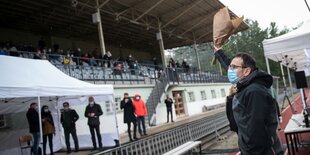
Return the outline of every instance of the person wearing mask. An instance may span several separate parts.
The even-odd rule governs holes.
[[[75,123],[79,118],[79,116],[75,110],[70,108],[68,102],[64,102],[63,104],[63,108],[64,108],[61,113],[61,120],[60,120],[62,125],[64,129],[65,141],[66,142],[67,154],[71,153],[70,138],[70,133],[72,137],[74,142],[75,148],[75,152],[78,152],[79,150],[79,146],[78,139],[76,131],[76,127]]]
[[[171,122],[174,122],[173,119],[172,109],[173,101],[169,96],[170,95],[167,95],[165,101],[164,101],[166,105],[167,111],[167,123],[169,123],[169,112],[171,116]]]
[[[43,140],[43,154],[46,155],[46,151],[47,137],[49,142],[50,153],[51,155],[55,154],[53,152],[53,133],[55,136],[55,128],[53,118],[50,111],[49,110],[47,105],[44,105],[41,109],[41,118],[42,122]]]
[[[276,154],[278,155],[283,154],[282,146],[277,135],[277,130],[278,122],[276,106],[274,103],[272,96],[269,90],[273,82],[272,76],[257,69],[255,60],[250,55],[243,53],[236,54],[231,61],[226,56],[221,48],[215,46],[215,55],[223,67],[227,68],[227,75],[229,80],[237,89],[232,101],[233,113],[238,130],[238,143],[242,155],[272,155]]]
[[[94,101],[94,97],[90,96],[88,100],[89,102],[85,110],[84,116],[88,118],[88,123],[91,135],[91,137],[93,145],[93,151],[97,149],[97,144],[96,142],[95,131],[96,133],[99,146],[99,149],[102,149],[102,143],[100,131],[100,123],[99,118],[103,113],[103,112],[100,105],[95,103]]]
[[[40,121],[39,117],[39,113],[37,111],[38,107],[37,103],[32,103],[31,102],[30,107],[27,112],[26,115],[28,122],[29,127],[29,131],[33,136],[33,153],[34,155],[38,155],[40,136],[40,126],[39,121]]]
[[[135,113],[137,117],[137,122],[139,123],[137,123],[140,135],[142,136],[144,134],[145,135],[147,135],[146,131],[145,122],[145,116],[147,115],[147,111],[144,101],[142,100],[140,95],[139,94],[135,94],[134,97],[133,104],[135,109]],[[143,129],[143,134],[142,133],[141,124]]]
[[[130,142],[134,141],[133,140],[131,134],[131,123],[133,123],[134,131],[134,140],[137,140],[136,131],[137,126],[136,123],[136,117],[134,111],[135,113],[134,107],[132,101],[129,96],[128,93],[124,93],[124,97],[122,101],[121,102],[121,109],[124,109],[124,123],[126,123],[128,128],[128,130],[127,130]]]

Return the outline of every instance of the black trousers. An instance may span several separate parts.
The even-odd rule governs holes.
[[[171,121],[173,121],[173,119],[172,108],[167,108],[167,122],[169,122],[169,112],[171,116]]]
[[[100,131],[99,125],[89,125],[89,127],[91,135],[93,146],[95,150],[97,147],[96,139],[95,134],[95,130],[96,132],[97,138],[98,140],[99,148],[102,148],[102,143]]]
[[[72,137],[74,142],[75,147],[75,151],[78,151],[79,149],[79,145],[77,136],[76,132],[76,128],[74,127],[75,128],[70,128],[66,129],[64,128],[65,139],[67,150],[67,151],[71,151],[70,138],[70,133]]]
[[[43,154],[46,155],[46,150],[47,138],[48,138],[50,150],[51,154],[53,154],[53,134],[46,134],[48,135],[43,135]]]
[[[130,140],[132,140],[131,131],[131,123],[133,123],[134,127],[134,139],[138,138],[137,137],[136,135],[137,125],[136,120],[134,120],[130,122],[127,122],[127,124],[128,130],[127,128],[128,135]]]

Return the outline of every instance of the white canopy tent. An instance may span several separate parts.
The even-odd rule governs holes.
[[[281,62],[281,64],[290,68],[300,71],[304,70],[306,74],[306,76],[310,76],[309,67],[310,69],[310,21],[307,21],[307,22],[297,29],[292,31],[288,33],[275,38],[269,39],[263,41],[264,50],[264,54],[266,58],[270,59],[276,62]]]
[[[45,101],[44,102],[53,106],[51,109],[54,110],[53,116],[55,121],[58,125],[59,130],[61,131],[59,120],[59,110],[62,106],[58,106],[58,102],[69,101],[70,105],[83,105],[83,109],[87,104],[87,96],[94,96],[96,102],[101,102],[111,107],[110,112],[110,116],[103,119],[100,118],[101,124],[107,123],[102,121],[109,121],[108,123],[111,123],[111,126],[115,125],[115,128],[111,129],[107,129],[109,133],[113,132],[111,140],[119,139],[118,131],[116,125],[115,108],[113,102],[113,85],[96,85],[81,81],[65,74],[59,70],[47,61],[45,60],[40,60],[26,59],[17,57],[5,56],[0,56],[0,69],[1,73],[0,80],[0,98],[4,102],[0,102],[0,115],[15,113],[21,112],[24,108],[24,112],[29,106],[29,104],[26,105],[19,102],[22,98],[34,98],[40,105],[42,98],[55,97],[60,98],[60,101],[52,103]],[[79,114],[83,124],[77,125],[77,129],[79,126],[86,127],[87,122],[83,115]],[[9,129],[5,130],[0,128],[0,134],[9,135],[8,132],[14,132],[13,129]],[[80,143],[80,146],[92,146],[88,132],[87,137],[89,141],[85,140],[84,145]],[[0,154],[11,154],[13,153],[0,147]],[[13,139],[8,136],[8,140],[14,141],[14,147],[18,143],[18,139]],[[56,144],[63,144],[63,136],[56,141]],[[7,102],[9,98],[13,102]],[[25,122],[25,115],[23,114],[23,119]],[[83,131],[84,136],[85,138],[85,129]],[[61,133],[56,133],[56,135],[61,135]],[[111,141],[108,145],[112,146]],[[60,149],[59,146],[55,149]],[[8,149],[15,150],[11,148],[6,148]],[[40,113],[40,107],[39,109],[39,115]],[[105,120],[109,118],[111,120]],[[13,118],[9,120],[15,119]]]
[[[290,76],[289,68],[293,69],[297,71],[304,71],[306,76],[310,76],[310,21],[307,21],[299,28],[288,33],[275,38],[269,39],[263,41],[264,51],[264,55],[265,55],[268,72],[270,73],[270,68],[269,64],[268,59],[270,59],[276,62],[279,62],[281,66],[281,70],[283,78],[284,83],[284,87],[286,87],[283,66],[287,67],[288,76],[290,84],[291,90],[292,92],[292,84]],[[302,98],[304,96],[303,89],[300,89]],[[306,104],[303,99],[303,106],[305,109]]]

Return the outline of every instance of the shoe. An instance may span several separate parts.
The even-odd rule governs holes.
[[[174,122],[173,119],[172,122]]]
[[[132,142],[135,140],[131,139],[128,141]]]
[[[75,152],[79,152],[79,149],[75,149],[74,153]]]
[[[134,139],[135,141],[140,140],[136,137],[134,137]]]
[[[67,150],[66,153],[69,154],[71,153],[71,150]]]
[[[90,151],[92,152],[97,150],[97,148],[95,147]]]
[[[144,133],[145,136],[149,134],[145,133]]]

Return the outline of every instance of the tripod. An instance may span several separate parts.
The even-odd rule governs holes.
[[[282,105],[281,110],[281,112],[284,108],[285,99],[287,99],[288,102],[292,112],[293,115],[294,113],[295,115],[296,111],[292,105],[289,98],[287,94],[287,89],[285,85],[284,88],[284,96]]]

